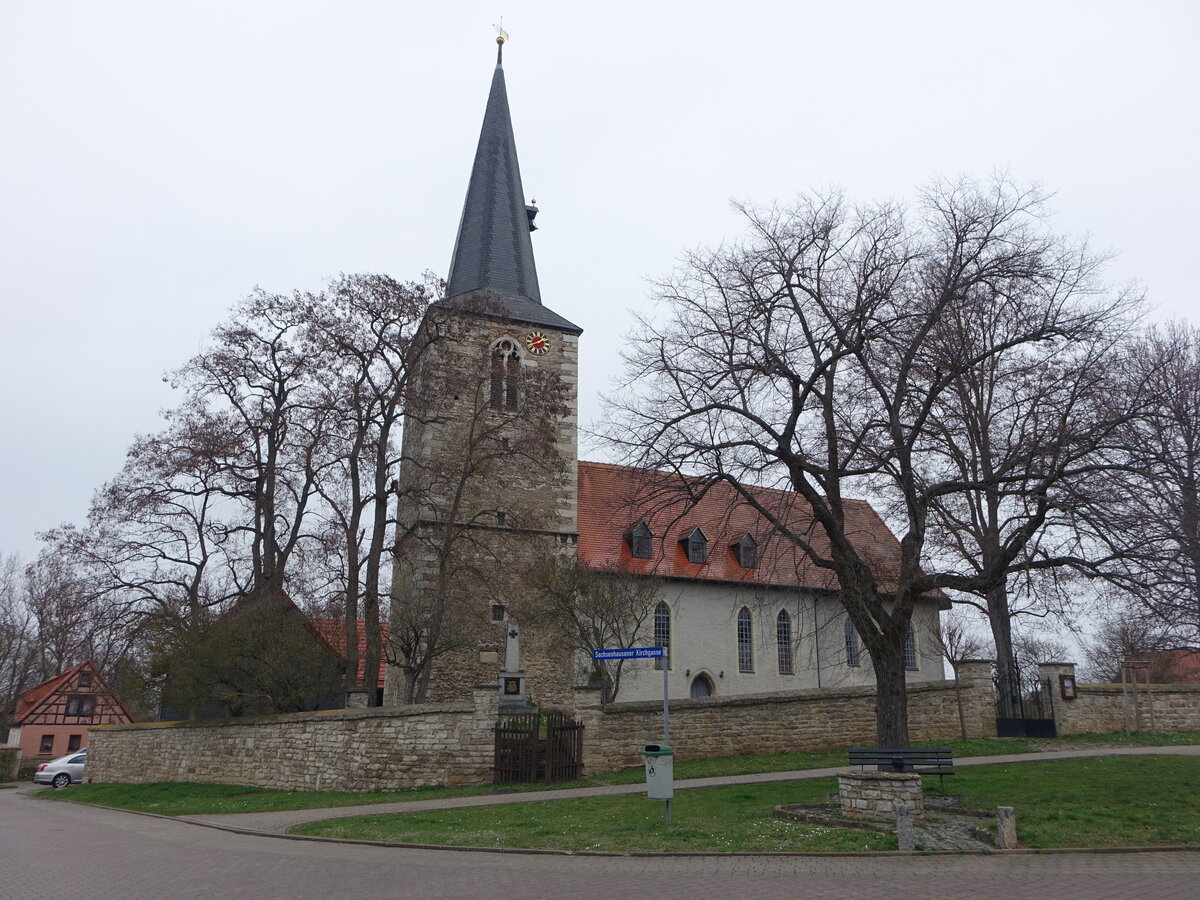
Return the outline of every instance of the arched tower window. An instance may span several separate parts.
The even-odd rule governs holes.
[[[793,674],[793,655],[791,618],[787,610],[780,610],[777,619],[777,642],[778,666],[780,674]]]
[[[666,665],[669,669],[670,661],[671,627],[670,608],[664,601],[660,601],[655,608],[653,624],[654,628],[654,646],[665,647],[666,657],[655,660],[655,669],[661,670]]]
[[[752,618],[749,609],[744,607],[738,612],[737,623],[737,638],[739,671],[744,673],[753,672]]]
[[[847,616],[844,620],[844,631],[846,662],[850,666],[860,666],[860,651],[858,635],[850,618]]]
[[[512,340],[504,339],[495,344],[491,357],[490,380],[490,395],[489,404],[492,409],[503,411],[515,411],[518,406],[518,399],[521,363],[520,355],[516,345]]]

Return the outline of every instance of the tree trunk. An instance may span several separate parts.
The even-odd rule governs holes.
[[[990,589],[986,596],[989,620],[995,644],[997,680],[996,688],[1004,717],[1020,717],[1020,681],[1012,646],[1011,625],[1006,582],[1002,582]]]
[[[885,637],[881,636],[869,650],[876,679],[876,719],[877,743],[880,748],[895,749],[909,748],[907,708],[907,694],[902,642],[899,646],[889,647]]]

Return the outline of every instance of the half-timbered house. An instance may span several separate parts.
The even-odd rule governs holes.
[[[18,701],[14,720],[9,730],[8,744],[20,746],[22,759],[50,759],[87,747],[90,727],[99,725],[132,723],[134,719],[103,678],[94,662],[85,661],[38,685],[23,694]]]

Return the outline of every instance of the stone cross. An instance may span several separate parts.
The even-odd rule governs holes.
[[[508,622],[507,632],[504,671],[514,673],[521,671],[520,662],[519,637],[519,630],[517,622],[511,618]]]

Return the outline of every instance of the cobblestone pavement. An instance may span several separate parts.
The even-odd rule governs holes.
[[[646,785],[640,783],[631,784],[452,798],[276,812],[183,816],[185,820],[255,833],[283,834],[297,824],[335,818],[522,803],[561,799],[643,793]],[[1131,755],[1181,755],[1200,756],[1200,745],[1177,745],[1160,747],[1093,748],[1014,755],[971,757],[955,760],[956,768],[1001,763],[1007,764],[1059,759]],[[829,768],[679,780],[675,782],[676,789],[715,787],[752,783],[782,782],[833,777],[843,766]]]
[[[920,896],[951,900],[1053,896],[1057,900],[1195,897],[1200,877],[1200,853],[1027,854],[976,856],[868,856],[592,857],[415,850],[240,835],[181,822],[73,804],[38,801],[25,791],[0,790],[0,880],[3,896],[21,900],[59,900],[64,897],[181,900],[192,898],[356,898],[420,897],[424,900],[479,897],[557,898],[685,897],[689,900],[728,900],[732,897],[881,900]]]
[[[914,825],[915,846],[923,850],[986,851],[994,851],[995,847],[978,839],[973,832],[973,827],[983,824],[982,820],[976,819],[972,820],[964,817],[926,809],[926,822]]]

